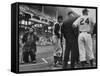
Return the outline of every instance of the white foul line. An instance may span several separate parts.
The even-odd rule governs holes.
[[[46,63],[48,63],[43,57],[42,60]]]

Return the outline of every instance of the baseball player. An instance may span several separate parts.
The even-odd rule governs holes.
[[[87,58],[89,61],[91,66],[93,66],[93,61],[94,57],[92,49],[92,44],[91,31],[91,27],[93,27],[94,23],[91,17],[88,16],[89,9],[88,11],[86,7],[82,12],[83,15],[78,18],[73,24],[74,27],[77,27],[78,25],[79,31],[78,41],[79,49],[79,54],[80,60],[82,67],[85,67],[86,62],[87,64]]]
[[[61,41],[61,28],[63,21],[63,17],[62,16],[58,16],[58,20],[57,18],[58,22],[55,24],[54,33],[55,34],[53,38],[54,44],[54,51],[55,49],[54,56],[54,66],[56,66],[57,62],[60,64],[62,64],[62,54],[61,56],[62,52]]]

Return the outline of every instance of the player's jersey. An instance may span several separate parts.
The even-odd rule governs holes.
[[[80,17],[73,23],[74,25],[79,27],[79,31],[84,31],[82,32],[86,31],[84,32],[90,32],[91,30],[92,22],[93,24],[92,18],[91,18],[88,16],[82,16]]]

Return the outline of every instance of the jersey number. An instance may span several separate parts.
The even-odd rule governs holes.
[[[84,18],[81,18],[80,25],[84,25],[84,23],[90,24],[89,23],[89,19],[88,17],[85,21]]]

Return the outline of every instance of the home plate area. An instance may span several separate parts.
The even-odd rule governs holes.
[[[47,70],[60,69],[61,69],[61,65],[59,65],[56,67],[53,66],[53,56],[51,57],[44,58],[38,59],[37,58],[37,63],[32,63],[24,64],[20,64],[19,69],[20,67],[20,71],[34,71]]]
[[[22,71],[34,71],[47,70],[57,69],[62,68],[60,66],[55,68],[54,66],[53,68],[53,60],[54,62],[53,58],[53,54],[54,50],[53,51],[53,46],[38,46],[37,49],[37,54],[36,63],[29,63],[25,64],[24,62],[24,64],[20,64],[19,66],[19,70]]]

